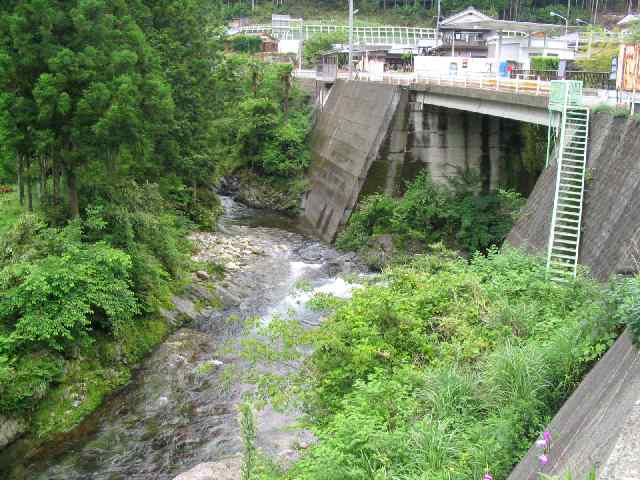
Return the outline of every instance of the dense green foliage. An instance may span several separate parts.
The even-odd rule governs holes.
[[[379,281],[355,291],[352,300],[338,302],[335,312],[316,329],[306,330],[294,319],[279,319],[259,330],[260,339],[245,340],[245,356],[251,360],[286,362],[303,361],[302,370],[287,376],[256,375],[260,396],[283,402],[291,401],[306,412],[309,425],[320,439],[284,477],[299,479],[409,479],[464,480],[481,478],[487,470],[497,479],[504,479],[596,359],[602,355],[616,336],[620,305],[629,295],[621,289],[610,292],[583,277],[562,285],[548,281],[542,260],[513,251],[474,256],[470,262],[437,248],[433,255],[417,257],[412,263],[388,269]]]
[[[218,155],[223,160],[221,165],[227,172],[242,168],[250,168],[259,173],[277,177],[297,177],[309,166],[310,152],[307,140],[310,129],[310,109],[303,94],[292,82],[292,64],[267,64],[239,55],[230,55],[218,66],[215,76],[220,93],[221,110],[214,124],[217,134],[215,147]]]
[[[560,18],[550,16],[550,12],[554,11],[565,15],[570,3],[570,19],[579,18],[584,20],[593,19],[597,12],[597,20],[602,19],[602,12],[616,12],[626,15],[629,5],[621,0],[608,0],[601,2],[590,0],[584,3],[568,2],[564,0],[523,1],[515,0],[479,0],[472,2],[465,0],[441,0],[441,14],[447,16],[462,10],[471,5],[487,14],[501,19],[527,21],[538,21],[548,23],[564,23]],[[272,13],[288,13],[294,16],[314,20],[333,20],[345,23],[347,15],[347,2],[342,0],[286,0],[275,2],[264,0],[225,0],[224,12],[226,17],[251,16],[261,22],[269,22]],[[354,5],[359,11],[356,19],[369,22],[393,24],[434,26],[438,3],[434,0],[355,0]],[[252,11],[252,3],[255,7]]]
[[[248,56],[224,54],[221,9],[215,2],[192,0],[123,2],[119,0],[32,0],[0,4],[0,282],[0,414],[31,416],[31,431],[42,436],[69,429],[99,405],[103,397],[128,380],[131,367],[169,332],[169,325],[157,315],[160,307],[170,307],[170,296],[181,288],[191,267],[188,231],[195,225],[213,229],[221,207],[212,186],[218,176],[238,168],[252,169],[253,173],[296,184],[309,161],[306,139],[309,128],[309,113],[304,96],[291,84],[291,65],[266,65]]]
[[[559,63],[559,59],[556,57],[535,56],[530,59],[531,65],[531,70],[544,72],[545,71],[554,71],[558,69]]]
[[[422,173],[409,185],[403,198],[393,198],[383,194],[372,195],[361,202],[357,211],[353,213],[346,228],[340,234],[337,241],[338,248],[358,250],[366,246],[372,237],[382,234],[393,234],[396,243],[407,246],[416,242],[421,246],[440,241],[468,252],[486,249],[492,245],[500,245],[510,229],[523,202],[520,196],[514,192],[501,190],[495,193],[482,193],[479,184],[479,178],[472,171],[451,182],[453,188],[436,185],[426,173]]]
[[[262,43],[262,41],[260,37],[253,35],[235,35],[228,40],[231,48],[234,52],[241,53],[248,53],[248,54],[260,52]]]
[[[325,52],[332,49],[333,45],[340,44],[345,44],[347,41],[347,35],[342,32],[335,32],[333,33],[320,33],[313,36],[304,42],[304,53],[303,51],[304,62],[306,66],[313,66],[318,64],[320,53]]]

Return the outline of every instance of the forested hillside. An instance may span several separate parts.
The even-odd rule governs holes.
[[[573,19],[578,18],[603,23],[605,14],[626,14],[628,10],[638,8],[637,2],[621,0],[513,0],[441,0],[441,15],[446,17],[471,5],[487,14],[502,19],[554,23],[561,20],[549,16],[550,11],[568,14]],[[346,22],[348,4],[347,0],[225,0],[226,13],[227,17],[247,15],[259,21],[270,21],[270,13],[287,13],[310,20],[322,20]],[[401,24],[411,26],[418,25],[434,25],[438,2],[434,0],[354,0],[354,5],[359,11],[356,17],[356,22]]]
[[[1,3],[0,12],[0,415],[28,418],[35,433],[42,437],[69,429],[99,404],[103,396],[128,380],[132,366],[167,334],[170,327],[158,314],[159,307],[170,307],[170,297],[184,286],[195,266],[190,259],[189,231],[195,228],[213,229],[221,208],[213,185],[218,177],[242,169],[266,179],[288,181],[300,175],[308,161],[305,138],[309,129],[309,114],[304,98],[291,82],[291,66],[268,65],[244,54],[224,51],[222,5],[204,0],[142,0],[127,2],[116,0],[26,0]]]

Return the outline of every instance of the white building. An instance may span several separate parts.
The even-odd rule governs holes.
[[[443,20],[439,25],[440,33],[438,45],[425,56],[415,58],[415,68],[417,72],[428,72],[440,75],[452,75],[506,72],[507,67],[526,70],[530,70],[530,58],[537,56],[557,57],[561,60],[571,60],[575,58],[578,47],[578,31],[566,33],[563,25],[496,20],[478,11],[471,6],[464,10]],[[433,54],[441,58],[435,60]]]

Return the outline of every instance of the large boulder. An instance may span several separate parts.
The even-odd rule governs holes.
[[[27,429],[27,424],[23,419],[0,416],[0,450],[7,446],[21,436]]]
[[[239,480],[241,477],[241,469],[242,461],[240,457],[232,457],[216,462],[202,463],[197,465],[192,469],[177,476],[174,480]]]

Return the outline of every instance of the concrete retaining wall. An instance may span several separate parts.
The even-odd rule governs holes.
[[[552,443],[549,455],[550,463],[543,468],[538,463],[539,449],[534,446],[512,473],[508,480],[539,480],[539,472],[551,475],[564,475],[570,472],[574,480],[585,480],[592,467],[596,469],[598,480],[640,480],[640,357],[640,352],[631,343],[627,331],[588,374],[574,393],[564,405],[547,428],[552,433]]]
[[[572,473],[575,480],[583,480],[592,468],[596,468],[598,480],[640,480],[640,352],[631,344],[627,331],[592,370],[549,425],[553,440],[549,464],[541,470],[537,457],[541,453],[534,446],[511,474],[508,480],[539,480],[538,472],[556,475]],[[604,280],[617,273],[628,274],[638,272],[640,223],[640,127],[633,121],[613,118],[603,113],[592,115],[591,124],[590,147],[581,244],[579,262],[589,267],[596,278]],[[541,175],[528,202],[525,212],[508,237],[507,243],[544,255],[547,247],[554,196],[556,168],[554,164]]]
[[[312,137],[312,163],[310,179],[311,186],[304,203],[306,219],[319,237],[328,242],[333,240],[340,226],[345,223],[356,203],[372,162],[377,157],[388,132],[394,115],[403,98],[406,102],[406,95],[399,88],[387,85],[363,82],[347,82],[339,80],[335,84],[323,110],[319,115]]]

